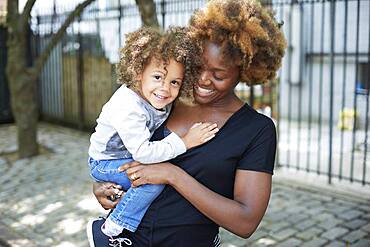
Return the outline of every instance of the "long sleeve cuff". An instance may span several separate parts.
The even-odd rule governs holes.
[[[172,133],[168,135],[165,139],[173,146],[174,153],[174,157],[175,157],[186,152],[186,148],[185,144],[180,137],[176,134],[172,132]]]

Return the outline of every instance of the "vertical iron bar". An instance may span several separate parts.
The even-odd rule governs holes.
[[[56,117],[56,107],[58,103],[57,98],[58,100],[57,91],[57,86],[58,80],[57,78],[58,74],[57,72],[59,68],[58,67],[58,62],[57,62],[59,58],[58,55],[58,49],[59,41],[58,44],[55,46],[50,55],[51,64],[50,65],[52,69],[52,73],[50,76],[52,83],[48,82],[51,86],[51,101],[52,103],[50,109],[50,114],[53,118]],[[53,36],[56,31],[56,22],[58,22],[57,11],[56,7],[56,3],[54,0],[53,11],[53,26],[52,30],[53,30],[52,34]]]
[[[331,184],[332,176],[332,162],[333,140],[333,101],[334,93],[333,95],[334,85],[334,62],[335,30],[335,8],[336,6],[334,0],[330,0],[330,24],[331,28],[330,45],[330,101],[329,106],[330,110],[329,117],[329,158],[328,162],[329,162],[328,168],[329,184]]]
[[[254,88],[252,85],[249,87],[250,91],[249,103],[251,107],[254,107],[254,103],[255,99],[254,94]]]
[[[302,125],[301,127],[302,121],[302,98],[303,76],[303,68],[304,46],[304,35],[303,31],[304,21],[304,11],[303,6],[301,1],[299,4],[299,10],[300,18],[299,22],[300,27],[299,34],[299,47],[300,45],[299,52],[300,52],[299,57],[299,63],[298,67],[299,71],[298,94],[298,121],[297,146],[298,146],[296,158],[296,163],[298,168],[300,168],[300,161],[301,143],[302,143],[301,139]]]
[[[123,12],[121,4],[121,0],[118,0],[119,3],[118,7],[119,5],[119,50],[122,46],[122,29],[121,25]]]
[[[355,65],[355,73],[354,102],[354,111],[355,115],[353,120],[352,141],[352,149],[351,160],[350,177],[350,181],[353,182],[354,168],[354,158],[356,139],[356,131],[357,119],[356,115],[357,109],[357,93],[356,89],[358,80],[358,73],[359,53],[359,36],[360,16],[360,0],[357,0],[357,17],[356,22],[357,26],[356,27],[356,36]]]
[[[282,69],[280,69],[279,72],[279,79],[276,91],[277,112],[276,116],[277,124],[277,132],[278,140],[280,140],[281,133],[280,132],[280,127],[281,121],[280,123],[281,105],[281,97],[280,93],[282,80]],[[279,145],[278,145],[276,157],[276,162],[277,166],[279,166],[280,154],[280,150]],[[283,6],[279,5],[278,5],[280,9],[279,14],[280,12],[280,20],[284,19],[283,18],[284,10]]]
[[[83,48],[83,40],[81,32],[81,17],[79,17],[78,20],[79,29],[78,30],[78,41],[79,45],[78,54],[78,60],[77,64],[78,74],[77,84],[78,88],[77,87],[78,101],[78,126],[81,130],[82,129],[84,124],[84,116],[83,112],[84,106],[83,87],[84,73],[84,69]]]
[[[274,108],[273,104],[274,100],[273,99],[273,95],[275,91],[275,88],[276,80],[270,80],[269,83],[270,92],[269,93],[269,98],[270,114],[271,119],[273,116]]]
[[[366,105],[365,124],[365,131],[364,150],[363,168],[362,183],[364,186],[366,182],[366,167],[367,155],[368,135],[368,127],[369,109],[369,105],[370,77],[370,23],[370,14],[369,17],[369,23],[368,21],[369,28],[368,47],[368,58],[367,81],[367,85],[366,90],[367,88],[366,97]],[[370,13],[370,3],[368,4],[369,8],[369,12],[367,13]]]
[[[34,57],[36,58],[39,56],[40,52],[40,45],[41,41],[40,36],[40,17],[37,13],[36,19],[36,23],[35,38],[36,38],[35,43],[34,50],[35,48]],[[38,82],[39,86],[37,87],[39,96],[38,99],[39,108],[41,113],[41,118],[43,115],[43,110],[42,112],[43,107],[42,102],[42,90],[40,85],[41,77],[42,72],[41,71],[39,77]]]
[[[318,146],[317,153],[317,174],[320,174],[321,152],[321,144],[322,124],[322,112],[323,82],[323,78],[324,48],[324,44],[325,24],[325,0],[323,0],[321,7],[322,9],[321,17],[322,19],[320,43],[321,42],[320,52],[320,56],[319,83],[319,116],[318,123],[319,121],[318,136],[318,143],[317,148]]]
[[[166,2],[165,0],[161,0],[161,7],[162,23],[162,27],[164,31],[165,28],[165,14],[166,16],[165,9]]]
[[[288,83],[288,119],[287,140],[287,147],[288,145],[287,152],[287,166],[289,169],[290,163],[290,145],[291,123],[291,119],[292,103],[291,105],[292,99],[292,91],[291,86],[292,88],[291,79],[291,75],[292,69],[291,71],[292,61],[292,12],[293,0],[290,4],[289,18],[288,35],[288,69],[287,74],[288,72],[288,79],[287,77]]]
[[[313,83],[312,79],[313,75],[313,60],[311,56],[310,58],[309,64],[308,81],[309,85],[308,106],[309,106],[308,113],[308,132],[307,147],[308,147],[306,163],[306,172],[310,171],[310,164],[311,144],[311,135],[312,115],[312,107],[313,101],[312,103],[313,89]],[[309,47],[308,49],[311,54],[313,52],[314,32],[314,4],[315,3],[311,2],[310,15],[310,34]]]
[[[347,41],[348,21],[348,0],[345,0],[344,13],[344,35],[343,40],[344,38],[343,51],[343,57],[344,55],[343,62],[343,67],[342,94],[342,102],[341,109],[342,111],[345,107],[346,99],[345,94],[346,96],[346,84],[347,78],[346,80],[347,74]],[[342,179],[343,171],[343,159],[344,153],[343,155],[344,137],[344,125],[341,129],[340,142],[340,150],[339,173],[339,177],[340,181]],[[344,114],[341,114],[341,118],[340,120],[343,125],[344,122]]]

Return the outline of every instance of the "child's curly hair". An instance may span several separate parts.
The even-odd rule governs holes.
[[[196,43],[192,40],[188,34],[188,29],[184,27],[169,27],[167,31],[163,32],[158,29],[150,27],[143,27],[127,35],[125,45],[121,50],[121,55],[120,60],[117,66],[118,83],[124,84],[133,89],[138,90],[138,85],[137,76],[143,73],[144,68],[151,58],[154,58],[168,65],[170,58],[184,65],[184,77],[181,90],[181,95],[187,97],[191,96],[193,82],[197,80],[198,78],[201,65],[199,56],[200,50]]]
[[[275,78],[276,72],[281,65],[282,58],[286,47],[286,41],[278,23],[275,20],[272,13],[255,0],[211,0],[207,3],[207,7],[194,13],[190,21],[191,36],[200,43],[200,47],[207,41],[215,42],[221,45],[225,56],[235,61],[240,68],[240,81],[245,82],[249,85],[259,84]]]

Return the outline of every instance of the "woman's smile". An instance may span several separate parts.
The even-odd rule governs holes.
[[[216,91],[213,89],[208,89],[198,86],[200,85],[196,85],[194,86],[195,92],[199,97],[206,97],[211,95]]]

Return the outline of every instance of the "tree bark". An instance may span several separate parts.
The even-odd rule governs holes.
[[[6,70],[11,98],[11,106],[13,114],[17,127],[18,153],[20,158],[30,157],[38,154],[38,145],[36,140],[37,132],[37,121],[38,117],[37,104],[37,92],[36,85],[37,85],[35,77],[28,72],[26,65],[26,39],[25,34],[15,31],[8,39],[7,43],[8,47],[8,65]]]
[[[159,28],[159,25],[157,17],[156,8],[155,4],[153,0],[136,0],[136,2],[137,6],[138,6],[142,21],[144,26],[148,26],[155,27]]]
[[[66,29],[73,21],[75,17],[79,16],[82,12],[93,0],[86,0],[75,8],[69,15],[64,23],[58,31],[53,37],[47,47],[36,61],[34,67],[28,67],[26,62],[27,56],[26,50],[27,44],[27,34],[28,22],[32,8],[36,0],[27,0],[23,14],[18,14],[18,0],[8,0],[7,10],[8,8],[7,25],[8,34],[7,38],[8,58],[6,70],[9,86],[11,101],[11,106],[17,129],[18,153],[20,158],[24,158],[34,156],[39,153],[39,146],[37,142],[38,104],[37,80],[40,72],[48,57],[55,46],[62,37]]]
[[[68,26],[73,22],[74,18],[78,17],[87,6],[95,0],[86,0],[77,6],[74,11],[70,13],[62,26],[52,38],[50,42],[46,48],[36,60],[33,67],[27,67],[26,59],[27,35],[26,31],[31,12],[36,0],[27,0],[23,14],[18,14],[18,0],[8,0],[7,8],[8,12],[7,18],[8,34],[7,44],[8,50],[8,59],[6,71],[8,80],[11,99],[11,106],[17,127],[18,151],[20,158],[30,157],[38,154],[37,131],[38,114],[37,85],[38,76],[51,52],[63,35]],[[139,8],[143,24],[147,26],[159,27],[154,0],[135,0]]]

